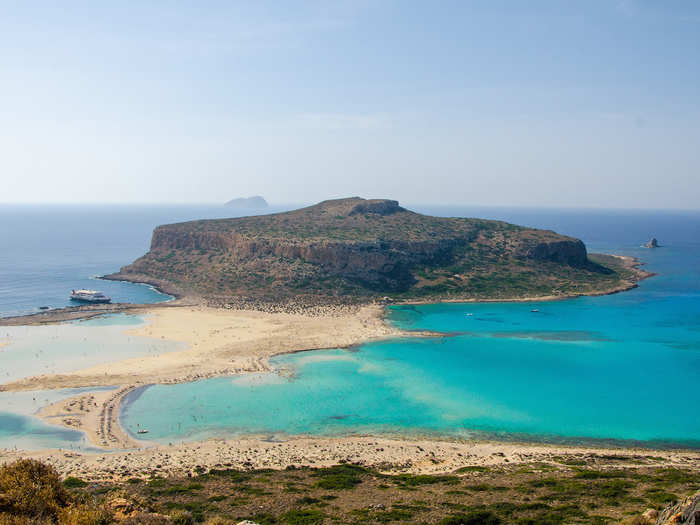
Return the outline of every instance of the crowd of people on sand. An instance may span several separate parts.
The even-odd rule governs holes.
[[[281,313],[320,317],[351,314],[360,309],[364,304],[356,301],[342,301],[334,302],[323,299],[276,301],[242,297],[213,298],[207,301],[207,306],[215,308],[221,308],[229,310],[252,310],[267,313]]]

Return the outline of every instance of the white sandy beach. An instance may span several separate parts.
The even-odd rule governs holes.
[[[369,306],[350,308],[329,308],[311,315],[218,309],[201,307],[155,308],[134,313],[145,314],[150,321],[146,326],[126,332],[131,335],[182,342],[187,347],[183,350],[103,364],[70,373],[31,377],[3,385],[4,390],[30,390],[93,386],[183,382],[219,375],[270,370],[266,359],[277,354],[308,350],[345,347],[369,341],[401,335],[400,331],[383,322],[381,306]]]
[[[37,376],[2,385],[5,391],[35,390],[95,386],[119,386],[116,391],[82,394],[45,407],[38,414],[49,422],[85,432],[92,444],[109,449],[129,448],[139,445],[120,428],[118,418],[121,398],[133,389],[147,384],[185,382],[216,376],[269,370],[268,358],[276,354],[318,349],[346,347],[374,340],[402,335],[400,331],[383,322],[383,310],[379,305],[350,308],[324,308],[309,314],[274,313],[255,311],[218,309],[197,306],[189,307],[147,309],[138,313],[146,315],[150,322],[144,326],[126,332],[130,335],[185,343],[185,349],[156,355],[102,364],[71,373]]]

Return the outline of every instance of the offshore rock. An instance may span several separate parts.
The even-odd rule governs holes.
[[[260,196],[253,196],[246,198],[239,198],[233,199],[225,203],[225,206],[240,209],[264,209],[268,207],[268,204],[264,198]]]

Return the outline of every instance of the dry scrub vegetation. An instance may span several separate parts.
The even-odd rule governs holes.
[[[285,470],[209,470],[184,478],[135,478],[119,483],[89,483],[72,476],[62,480],[52,467],[33,460],[20,460],[0,468],[0,525],[51,524],[83,525],[122,524],[227,524],[250,520],[261,525],[295,525],[397,523],[453,525],[553,525],[575,523],[598,524],[612,523],[651,524],[654,511],[697,491],[700,486],[700,471],[653,466],[653,460],[631,463],[621,460],[619,466],[601,468],[595,464],[562,458],[557,464],[537,463],[495,467],[466,467],[450,474],[437,475],[385,474],[373,469],[350,464],[342,464],[326,468],[289,468]]]

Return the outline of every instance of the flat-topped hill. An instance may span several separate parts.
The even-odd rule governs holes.
[[[427,298],[433,299],[510,298],[612,291],[633,279],[632,272],[623,269],[610,258],[604,266],[589,259],[584,244],[579,240],[554,233],[491,220],[426,216],[402,208],[394,200],[367,200],[355,197],[328,201],[294,211],[251,217],[194,221],[156,227],[148,253],[110,278],[175,285],[182,293],[199,295],[219,303],[253,300],[269,302],[355,302],[390,295],[396,299]]]

